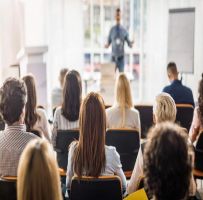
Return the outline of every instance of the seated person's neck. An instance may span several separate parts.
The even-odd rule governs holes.
[[[21,120],[17,121],[10,125],[8,126],[16,126],[24,124],[24,121],[20,119]]]

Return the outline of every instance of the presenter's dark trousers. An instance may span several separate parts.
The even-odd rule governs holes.
[[[124,72],[124,56],[120,56],[122,57],[112,57],[113,63],[114,61],[116,66],[115,67],[115,72],[118,68],[119,72]]]

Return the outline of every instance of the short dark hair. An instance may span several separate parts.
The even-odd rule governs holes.
[[[177,72],[177,67],[175,62],[169,62],[167,66],[167,71],[169,71],[173,74],[177,74],[178,70]]]
[[[70,70],[66,75],[64,79],[63,94],[62,113],[62,114],[67,120],[71,121],[75,121],[79,119],[80,103],[81,105],[82,91],[81,78],[79,73],[77,71],[73,70]]]
[[[158,125],[150,130],[149,135],[149,141],[146,146],[144,154],[144,164],[145,184],[150,196],[154,196],[158,200],[177,200],[184,199],[188,194],[190,182],[191,174],[191,161],[189,158],[189,153],[187,142],[187,138],[186,134],[182,128],[172,123],[166,122]]]
[[[121,12],[120,8],[117,8],[116,11],[116,13],[120,13]]]
[[[0,112],[4,120],[8,125],[12,125],[15,122],[19,120],[20,116],[21,115],[26,102],[26,88],[24,82],[18,79],[12,77],[7,79],[6,80],[3,84],[3,85],[0,89]]]

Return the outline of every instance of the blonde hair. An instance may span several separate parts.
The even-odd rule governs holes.
[[[121,72],[117,78],[115,88],[115,101],[114,106],[119,106],[122,113],[121,129],[122,128],[125,126],[125,109],[128,108],[132,108],[133,106],[133,104],[131,92],[130,83],[125,74]]]
[[[18,200],[26,200],[30,199],[35,200],[62,200],[61,194],[60,181],[58,169],[58,166],[55,159],[53,150],[48,142],[44,140],[39,139],[33,140],[27,145],[22,154],[19,163],[18,171],[17,192]]]
[[[176,111],[176,106],[175,102],[172,97],[168,94],[163,92],[157,96],[156,95],[155,103],[153,107],[153,113],[155,117],[157,123],[168,121],[175,122],[177,110]]]

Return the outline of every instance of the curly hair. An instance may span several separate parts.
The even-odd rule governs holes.
[[[26,88],[24,82],[18,79],[14,78],[7,78],[0,90],[0,112],[4,120],[8,125],[12,125],[15,122],[19,120],[20,116],[21,115],[26,102]]]
[[[199,114],[198,112],[199,116],[200,119],[202,125],[203,123],[203,72],[202,74],[202,78],[199,83],[199,90],[198,88],[199,95],[198,99],[199,109]]]
[[[144,154],[144,161],[145,185],[150,195],[155,197],[158,200],[177,200],[184,199],[188,194],[192,169],[191,164],[189,157],[189,150],[187,144],[187,138],[185,133],[182,128],[174,124],[169,122],[165,122],[158,125],[150,130],[149,137],[149,141],[146,146]]]

